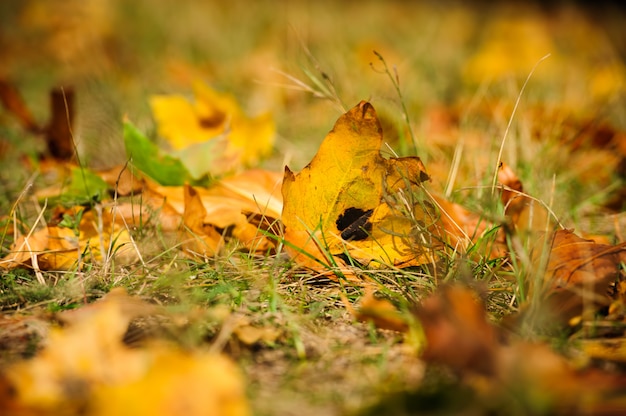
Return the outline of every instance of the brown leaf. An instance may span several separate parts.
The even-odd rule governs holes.
[[[603,244],[599,244],[594,241],[581,238],[576,235],[570,230],[558,230],[553,238],[547,272],[547,276],[552,282],[554,289],[571,285],[590,285],[596,288],[596,293],[605,293],[608,286],[618,275],[618,268],[620,261],[626,260],[626,244],[623,243],[615,246]]]
[[[599,411],[621,409],[626,404],[622,398],[626,382],[623,377],[595,370],[578,370],[564,357],[556,353],[547,344],[527,342],[511,337],[505,341],[500,330],[487,321],[484,306],[476,300],[475,294],[469,289],[458,286],[445,286],[417,307],[416,314],[423,328],[426,339],[426,346],[421,357],[426,361],[445,365],[461,376],[464,382],[475,387],[478,394],[486,400],[493,401],[500,397],[514,398],[523,403],[548,405],[550,409],[560,414],[595,414]]]
[[[503,186],[501,197],[501,200],[506,209],[507,214],[511,216],[511,212],[517,212],[521,211],[524,197],[519,194],[523,192],[523,185],[521,181],[509,165],[502,162],[498,170],[498,183]]]
[[[466,249],[472,242],[477,243],[488,232],[494,227],[493,223],[489,221],[479,214],[468,210],[459,204],[453,203],[433,194],[433,198],[436,203],[441,215],[439,216],[438,233],[443,236],[444,240],[448,244],[455,249],[462,251]],[[507,251],[503,230],[499,229],[493,240],[487,239],[482,251],[476,249],[473,253],[476,255],[486,256],[490,258],[497,258],[506,255]]]
[[[30,111],[27,107],[15,86],[7,81],[0,78],[0,101],[6,110],[14,115],[26,130],[33,132],[39,132],[40,129]]]
[[[548,264],[545,274],[546,281],[550,288],[548,298],[551,309],[556,313],[558,317],[566,321],[583,313],[583,306],[593,309],[607,305],[611,302],[608,296],[609,286],[620,276],[619,267],[620,262],[626,261],[626,244],[613,245],[599,244],[591,240],[587,240],[579,237],[570,230],[558,230],[553,236]]]
[[[444,286],[438,292],[425,300],[416,308],[415,312],[422,326],[426,339],[426,346],[421,357],[426,361],[439,363],[446,365],[458,372],[472,372],[489,375],[494,373],[496,369],[495,355],[498,348],[498,335],[495,327],[488,322],[483,304],[477,300],[475,293],[471,290],[460,286]]]
[[[72,88],[54,88],[50,94],[50,107],[51,112],[49,124],[46,128],[46,140],[50,154],[54,159],[61,160],[71,160],[74,155],[74,145],[72,129],[74,124],[75,108],[74,101],[75,96]]]

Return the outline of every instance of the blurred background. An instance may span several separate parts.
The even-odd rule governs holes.
[[[493,160],[523,84],[535,67],[519,105],[504,154],[508,163],[523,170],[541,153],[555,164],[540,167],[548,178],[561,167],[554,160],[564,143],[580,146],[580,132],[592,126],[591,140],[594,150],[605,148],[607,154],[596,160],[585,154],[562,164],[580,163],[582,173],[602,177],[598,190],[614,180],[624,158],[614,154],[626,151],[618,138],[626,126],[626,89],[624,7],[618,2],[559,2],[347,1],[263,0],[259,1],[123,0],[5,0],[0,3],[0,78],[16,87],[36,119],[44,122],[48,117],[50,88],[74,87],[77,99],[75,138],[84,163],[94,167],[106,167],[125,162],[121,125],[125,115],[154,138],[155,127],[148,103],[150,95],[168,93],[192,96],[192,84],[200,80],[215,89],[234,94],[248,115],[270,110],[277,124],[278,136],[273,157],[263,163],[266,168],[279,169],[286,163],[297,170],[307,163],[338,116],[363,99],[370,100],[380,114],[390,148],[402,153],[397,141],[413,130],[419,152],[442,190],[450,194],[452,188],[485,179],[485,165]],[[0,136],[18,153],[41,145],[36,137],[30,138],[7,111],[0,110]],[[596,139],[600,127],[608,130],[609,140]],[[458,167],[454,182],[449,179],[456,162]]]

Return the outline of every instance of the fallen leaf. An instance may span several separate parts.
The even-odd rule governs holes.
[[[377,328],[386,329],[402,332],[406,332],[409,328],[407,320],[393,304],[387,299],[380,299],[375,297],[374,291],[370,288],[364,295],[359,302],[358,308],[355,310],[350,305],[349,310],[357,320],[364,322],[372,322]],[[348,301],[345,299],[344,303]]]
[[[324,270],[341,261],[338,256],[346,255],[360,263],[367,265],[384,264],[402,267],[424,264],[432,261],[432,247],[437,244],[425,230],[434,223],[436,217],[425,200],[415,201],[421,183],[429,178],[418,157],[384,159],[380,152],[383,141],[381,127],[372,104],[363,101],[347,113],[341,116],[313,159],[300,173],[295,174],[286,166],[282,189],[284,203],[282,217],[285,230],[286,250],[299,264],[318,270]]]
[[[211,257],[218,253],[223,244],[222,235],[216,230],[215,226],[205,222],[205,218],[207,213],[202,201],[194,188],[185,184],[184,191],[184,207],[183,219],[184,227],[182,235],[182,246],[184,251],[191,255],[205,257]]]
[[[116,287],[109,292],[97,301],[79,308],[64,310],[55,314],[55,318],[60,322],[66,325],[75,325],[93,319],[105,309],[112,305],[116,307],[124,318],[130,321],[138,317],[151,315],[164,311],[161,307],[147,302],[135,296],[130,296],[124,288]]]
[[[448,201],[436,195],[431,196],[440,214],[438,223],[431,228],[444,241],[456,251],[463,252],[475,242],[471,255],[478,256],[485,256],[489,258],[496,258],[505,256],[508,251],[505,241],[503,229],[497,226],[480,214],[469,210],[459,204]],[[493,236],[488,235],[493,233]]]
[[[53,215],[47,226],[33,229],[25,234],[18,235],[11,247],[11,251],[0,261],[0,268],[10,269],[18,267],[32,267],[35,271],[44,270],[71,270],[89,261],[100,263],[115,258],[123,263],[128,263],[136,260],[136,253],[133,248],[131,236],[125,226],[114,221],[114,214],[100,206],[96,205],[93,209],[86,210],[81,206],[64,209],[59,208]],[[72,222],[72,224],[63,225],[64,220]]]
[[[122,291],[118,291],[91,305],[85,311],[77,310],[72,312],[67,328],[52,328],[44,347],[33,359],[12,364],[4,369],[0,375],[0,406],[6,414],[16,415],[49,414],[77,415],[81,414],[100,415],[118,414],[123,415],[170,415],[174,414],[199,415],[213,414],[239,416],[250,414],[242,377],[235,365],[227,357],[202,351],[188,352],[163,344],[150,344],[143,348],[129,348],[122,341],[131,319],[138,314],[151,313],[151,306],[127,295]]]
[[[53,158],[57,160],[70,160],[74,157],[75,147],[72,130],[74,124],[75,112],[75,97],[73,89],[69,88],[55,88],[50,92],[51,104],[51,111],[50,120],[46,128],[46,142],[50,153]]]
[[[164,187],[148,183],[143,192],[142,207],[150,206],[155,213],[161,227],[168,230],[175,230],[186,210],[190,210],[187,214],[187,229],[192,224],[197,235],[203,235],[202,227],[211,227],[215,230],[219,230],[223,239],[237,239],[245,248],[255,251],[264,252],[275,245],[275,241],[265,235],[266,232],[276,235],[280,234],[277,223],[282,209],[282,198],[280,194],[281,174],[262,170],[249,170],[233,176],[215,181],[209,188],[194,187],[193,192],[198,195],[191,200],[201,202],[192,208],[188,208],[183,187]],[[131,215],[136,221],[139,211],[124,205],[125,215]],[[211,239],[216,238],[214,233],[210,231]]]
[[[202,178],[194,178],[179,159],[162,151],[156,144],[152,142],[133,125],[128,120],[124,124],[124,140],[126,152],[132,163],[132,166],[155,181],[163,185],[182,185],[187,182],[193,182]]]
[[[416,307],[415,313],[423,329],[426,340],[426,344],[421,357],[428,362],[434,362],[446,365],[458,372],[474,372],[487,375],[493,375],[496,370],[496,354],[498,347],[498,334],[494,326],[488,322],[483,304],[477,300],[475,293],[470,289],[455,285],[440,288],[437,293],[428,298]]]
[[[599,307],[610,305],[608,294],[609,286],[620,277],[620,263],[626,261],[626,244],[612,245],[601,244],[579,237],[570,230],[557,230],[553,236],[548,263],[545,274],[545,279],[549,287],[547,298],[550,308],[557,318],[566,322],[575,317],[582,315],[585,310],[594,311]]]
[[[251,346],[258,343],[274,344],[283,333],[279,328],[268,326],[254,326],[248,317],[242,316],[234,322],[235,328],[233,329],[233,333],[237,338],[237,339],[246,345]]]
[[[117,196],[127,196],[140,193],[144,187],[144,181],[132,174],[130,166],[126,165],[119,165],[104,170],[100,170],[95,173],[107,183],[109,189],[113,190]]]
[[[554,289],[571,285],[591,284],[589,285],[599,287],[595,290],[599,293],[605,293],[610,282],[618,277],[619,263],[626,259],[626,244],[613,245],[599,244],[592,240],[580,238],[570,230],[558,230],[553,237],[546,277],[552,282]]]
[[[425,361],[444,365],[459,375],[462,381],[473,388],[486,401],[498,403],[503,399],[525,404],[524,410],[529,413],[588,414],[599,414],[606,409],[614,410],[624,408],[623,393],[626,383],[623,377],[592,369],[577,369],[564,357],[556,353],[547,344],[522,341],[514,336],[504,337],[504,332],[488,321],[485,309],[470,289],[456,285],[440,287],[437,292],[417,306],[415,312],[424,332],[426,343],[422,356]]]
[[[230,416],[246,416],[251,414],[246,398],[245,386],[237,366],[225,356],[202,352],[188,352],[163,348],[152,348],[146,358],[152,364],[138,380],[130,380],[126,383],[106,384],[95,390],[93,400],[88,404],[89,414],[106,416],[111,415],[121,415],[166,416],[182,414],[192,416],[219,415]]]
[[[242,166],[254,166],[263,157],[269,154],[274,143],[275,126],[270,113],[251,118],[244,113],[232,95],[218,93],[202,83],[194,84],[195,102],[188,101],[185,97],[174,95],[153,96],[149,102],[158,126],[159,135],[168,141],[175,153],[196,176],[203,174],[220,175]]]

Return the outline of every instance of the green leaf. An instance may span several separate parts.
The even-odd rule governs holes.
[[[162,185],[169,186],[180,186],[187,182],[193,184],[202,184],[207,182],[209,178],[194,179],[180,159],[167,154],[160,149],[156,144],[152,142],[129,121],[125,121],[124,126],[124,141],[127,154],[131,159],[133,166],[155,181]]]
[[[93,172],[85,168],[79,167],[72,167],[71,172],[70,181],[67,187],[60,196],[61,203],[65,205],[72,204],[84,204],[93,201],[100,201],[108,190],[108,184],[99,176]]]

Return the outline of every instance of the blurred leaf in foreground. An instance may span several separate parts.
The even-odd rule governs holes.
[[[239,416],[249,414],[243,380],[235,365],[224,356],[200,351],[185,352],[165,344],[150,344],[143,348],[131,348],[121,342],[133,317],[152,313],[155,307],[120,292],[114,292],[102,300],[86,308],[85,314],[80,309],[73,311],[69,326],[63,329],[51,329],[45,347],[33,359],[16,363],[4,369],[0,377],[0,405],[4,414],[15,415],[47,414],[84,415],[219,415]]]
[[[508,335],[489,321],[485,308],[471,289],[459,286],[444,286],[416,307],[416,315],[424,330],[426,345],[422,357],[425,361],[449,367],[467,385],[471,386],[482,398],[482,402],[486,407],[501,409],[504,404],[508,414],[621,414],[626,407],[623,393],[626,389],[626,381],[623,377],[593,369],[579,369],[544,343],[528,342]]]

